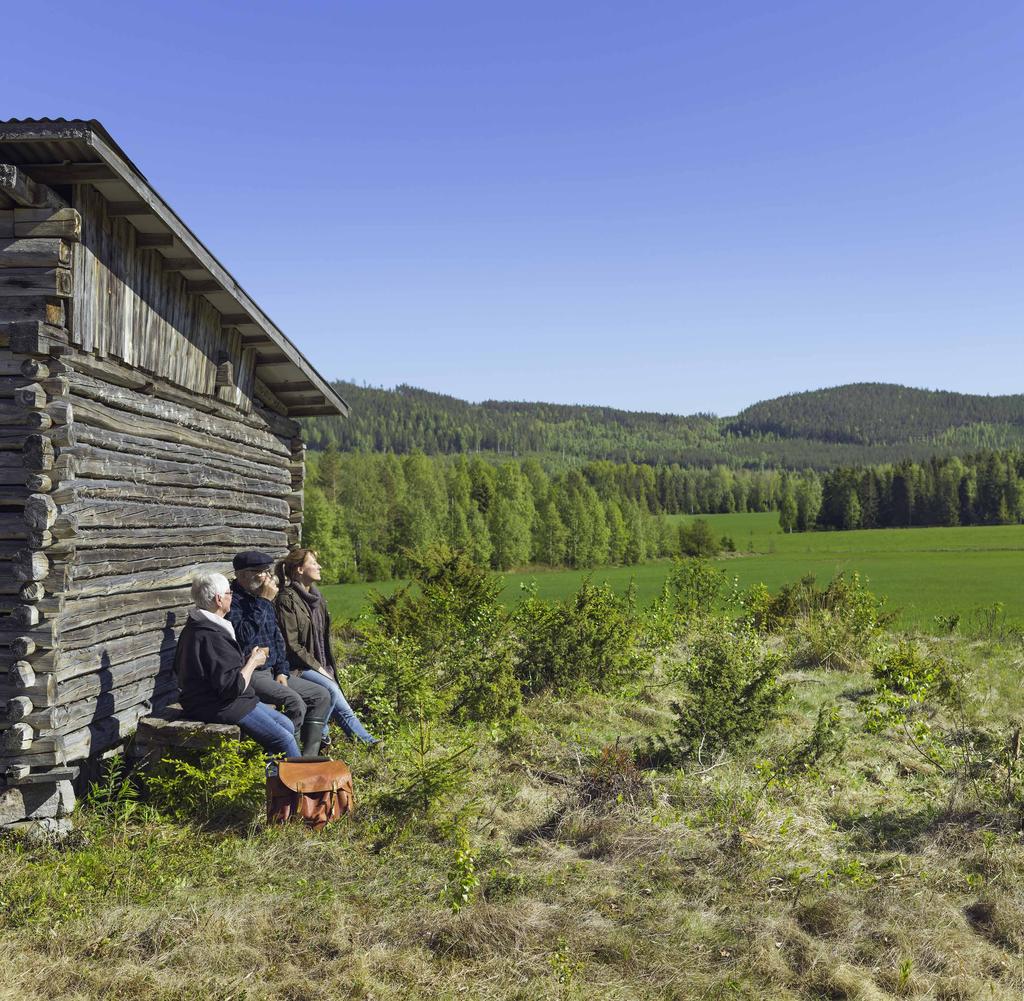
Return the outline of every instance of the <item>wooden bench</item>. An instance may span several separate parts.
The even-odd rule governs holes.
[[[175,704],[165,708],[159,714],[145,717],[139,720],[133,744],[133,758],[159,759],[165,751],[172,748],[195,750],[200,750],[215,746],[226,740],[238,740],[242,737],[238,725],[207,723],[186,719],[179,704]]]

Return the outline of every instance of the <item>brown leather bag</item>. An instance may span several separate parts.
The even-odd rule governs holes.
[[[267,767],[266,792],[268,823],[284,823],[295,817],[301,818],[306,825],[316,831],[328,824],[354,812],[354,797],[351,771],[345,762],[326,759],[285,759],[280,761],[272,761]]]

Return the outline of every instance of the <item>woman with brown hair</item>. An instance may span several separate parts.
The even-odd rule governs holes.
[[[277,566],[280,589],[275,604],[278,623],[284,637],[290,669],[298,672],[303,680],[313,682],[330,690],[332,701],[330,717],[340,725],[350,739],[371,745],[379,742],[368,733],[352,710],[340,689],[331,643],[331,624],[326,602],[316,585],[321,580],[321,570],[315,550],[299,548],[291,551]],[[325,722],[324,737],[328,736]]]

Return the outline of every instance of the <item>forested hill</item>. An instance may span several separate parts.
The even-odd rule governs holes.
[[[1024,446],[1024,396],[988,397],[922,390],[887,384],[858,384],[789,395],[756,404],[729,419],[706,414],[680,415],[620,410],[608,407],[501,401],[475,403],[405,385],[388,390],[339,381],[333,384],[353,408],[349,419],[321,417],[307,419],[307,439],[314,450],[333,444],[343,451],[443,454],[485,453],[546,456],[573,461],[603,459],[663,464],[830,469],[846,465],[925,459],[934,454],[961,454],[983,448]]]
[[[838,387],[788,395],[755,404],[727,423],[727,430],[746,436],[773,435],[784,438],[806,438],[820,441],[869,445],[941,440],[955,435],[957,430],[979,425],[1024,429],[1024,395],[984,396],[918,389],[883,383],[858,383]]]

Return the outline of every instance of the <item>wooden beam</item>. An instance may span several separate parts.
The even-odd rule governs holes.
[[[288,416],[293,417],[309,416],[328,415],[332,415],[337,412],[326,402],[319,406],[301,406],[297,407],[293,406],[288,406]]]
[[[162,247],[170,247],[174,245],[174,238],[173,234],[152,233],[136,233],[136,247],[142,249]]]
[[[66,203],[47,187],[38,183],[14,165],[0,163],[0,191],[18,205],[31,208],[52,209],[56,210],[66,207]]]
[[[282,352],[272,351],[266,352],[258,352],[256,359],[256,367],[288,363],[291,360]]]
[[[221,321],[222,327],[229,327],[243,325],[251,325],[257,322],[250,318],[248,314],[242,313],[236,314],[221,314]]]
[[[24,267],[43,268],[60,266],[69,267],[71,262],[71,252],[68,244],[56,238],[38,238],[34,239],[0,239],[0,268],[20,268]]]
[[[48,296],[68,299],[73,293],[71,271],[65,268],[8,268],[0,270],[0,295],[9,296]]]
[[[301,381],[279,382],[274,384],[273,391],[278,395],[301,392],[301,393],[314,394],[319,398],[323,395],[308,380]]]
[[[106,213],[108,217],[112,218],[147,215],[153,213],[150,207],[146,202],[140,201],[126,201],[124,202],[108,202],[106,206]]]
[[[21,169],[28,173],[39,183],[65,185],[90,181],[115,179],[117,175],[107,164],[100,162],[90,163],[23,164]]]
[[[185,281],[185,289],[188,294],[201,294],[222,291],[223,287],[218,281],[211,279],[203,279],[205,280]]]
[[[163,258],[160,263],[164,271],[173,272],[196,269],[197,270],[202,269],[202,265],[192,257],[186,257],[182,258]]]
[[[13,231],[10,235],[16,238],[56,237],[78,241],[81,239],[81,216],[76,210],[69,208],[54,209],[48,208],[15,208],[13,212]]]

